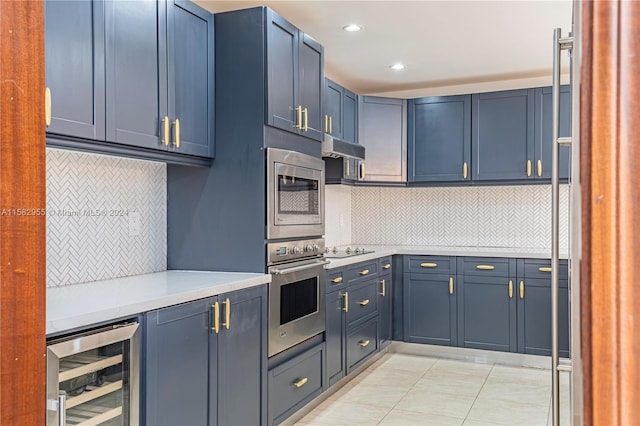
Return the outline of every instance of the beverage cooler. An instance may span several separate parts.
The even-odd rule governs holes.
[[[57,338],[47,342],[47,426],[82,425],[139,425],[139,324],[135,322],[126,322],[89,331],[85,333]]]

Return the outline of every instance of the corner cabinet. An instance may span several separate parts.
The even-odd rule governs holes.
[[[145,346],[146,360],[143,405],[144,423],[156,425],[197,424],[264,424],[266,420],[267,302],[267,286],[261,286],[148,312],[145,321]]]
[[[366,148],[366,160],[359,165],[360,181],[400,183],[406,182],[406,167],[407,101],[402,99],[361,96],[359,100],[358,111],[358,142]]]
[[[169,154],[213,158],[214,54],[213,14],[190,2],[177,0],[140,2],[103,1],[63,2],[48,0],[45,5],[46,80],[52,96],[52,121],[47,131],[54,140],[57,136],[88,139],[93,141],[77,141],[73,147],[108,153],[113,152],[156,158],[150,152],[165,151]],[[52,145],[65,147],[69,144],[55,140]],[[126,146],[144,149],[126,151]]]
[[[352,143],[356,143],[357,115],[357,95],[329,79],[325,78],[324,97],[324,106],[325,110],[323,128],[324,133],[329,134],[334,137]]]
[[[321,142],[323,135],[323,112],[322,99],[324,80],[324,48],[317,42],[270,9],[266,9],[267,29],[267,102],[267,120],[268,124],[286,131],[300,134]]]
[[[434,97],[408,100],[408,182],[447,181],[468,181],[471,177],[471,95]]]

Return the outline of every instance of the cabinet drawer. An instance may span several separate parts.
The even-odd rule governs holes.
[[[323,345],[319,345],[297,356],[269,372],[268,395],[269,415],[270,423],[274,420],[278,424],[278,418],[297,405],[318,395],[322,391],[323,353]]]
[[[392,269],[392,258],[393,257],[389,256],[388,257],[384,257],[379,259],[379,273],[382,274],[391,273]]]
[[[360,263],[349,268],[345,270],[345,278],[348,284],[350,284],[365,281],[373,276],[377,275],[378,269],[378,264],[377,259],[373,261]]]
[[[546,259],[525,259],[524,266],[524,278],[532,278],[551,279],[551,261]],[[559,261],[559,274],[560,280],[564,280],[568,279],[568,262],[564,260]]]
[[[351,324],[368,317],[376,314],[378,310],[378,294],[380,286],[377,279],[372,279],[365,283],[355,287],[347,288],[348,300],[348,310],[346,314],[347,324]]]
[[[410,256],[408,268],[410,273],[426,273],[449,274],[455,273],[455,258],[446,256]]]
[[[327,275],[326,292],[328,293],[342,288],[346,285],[346,281],[344,275],[344,269],[336,269],[332,270],[328,270]]]
[[[505,277],[509,276],[509,259],[505,258],[494,258],[472,257],[465,257],[463,260],[463,275],[490,276],[496,276]]]
[[[362,361],[369,356],[378,351],[378,318],[376,317],[353,329],[348,332],[346,345],[347,357],[347,373],[349,373]]]

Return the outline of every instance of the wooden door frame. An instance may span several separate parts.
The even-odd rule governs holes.
[[[588,425],[636,424],[640,416],[640,364],[637,357],[640,352],[640,303],[635,294],[634,272],[640,267],[640,178],[636,168],[640,162],[640,57],[640,1],[584,1],[583,5],[582,26],[581,107],[581,175],[582,197],[581,334],[582,342],[584,423]]]
[[[45,305],[46,285],[45,242],[46,222],[44,212],[46,206],[45,191],[44,53],[44,2],[40,1],[0,1],[0,425],[45,425],[45,373],[46,367],[45,348]]]

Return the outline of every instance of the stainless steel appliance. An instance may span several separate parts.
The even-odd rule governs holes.
[[[312,239],[283,242],[268,243],[268,271],[272,276],[272,280],[269,286],[269,323],[268,356],[270,357],[324,331],[325,327],[325,285],[326,273],[324,267],[328,262],[323,260],[324,244],[324,239]]]
[[[345,248],[340,248],[334,247],[325,249],[325,258],[342,258],[360,255],[365,254],[372,253],[375,251],[363,248],[365,247],[357,247],[359,246],[352,247],[350,246]]]
[[[272,148],[267,148],[267,239],[271,240],[286,238],[290,239],[320,236],[324,235],[324,189],[325,181],[323,160],[297,152]]]
[[[365,160],[365,147],[361,145],[345,141],[334,137],[326,133],[325,132],[322,143],[322,157],[340,158],[343,157],[352,158],[358,160]]]
[[[90,425],[139,425],[139,323],[122,323],[88,332],[84,334],[65,337],[48,342],[47,351],[47,426],[58,426],[82,424]]]

